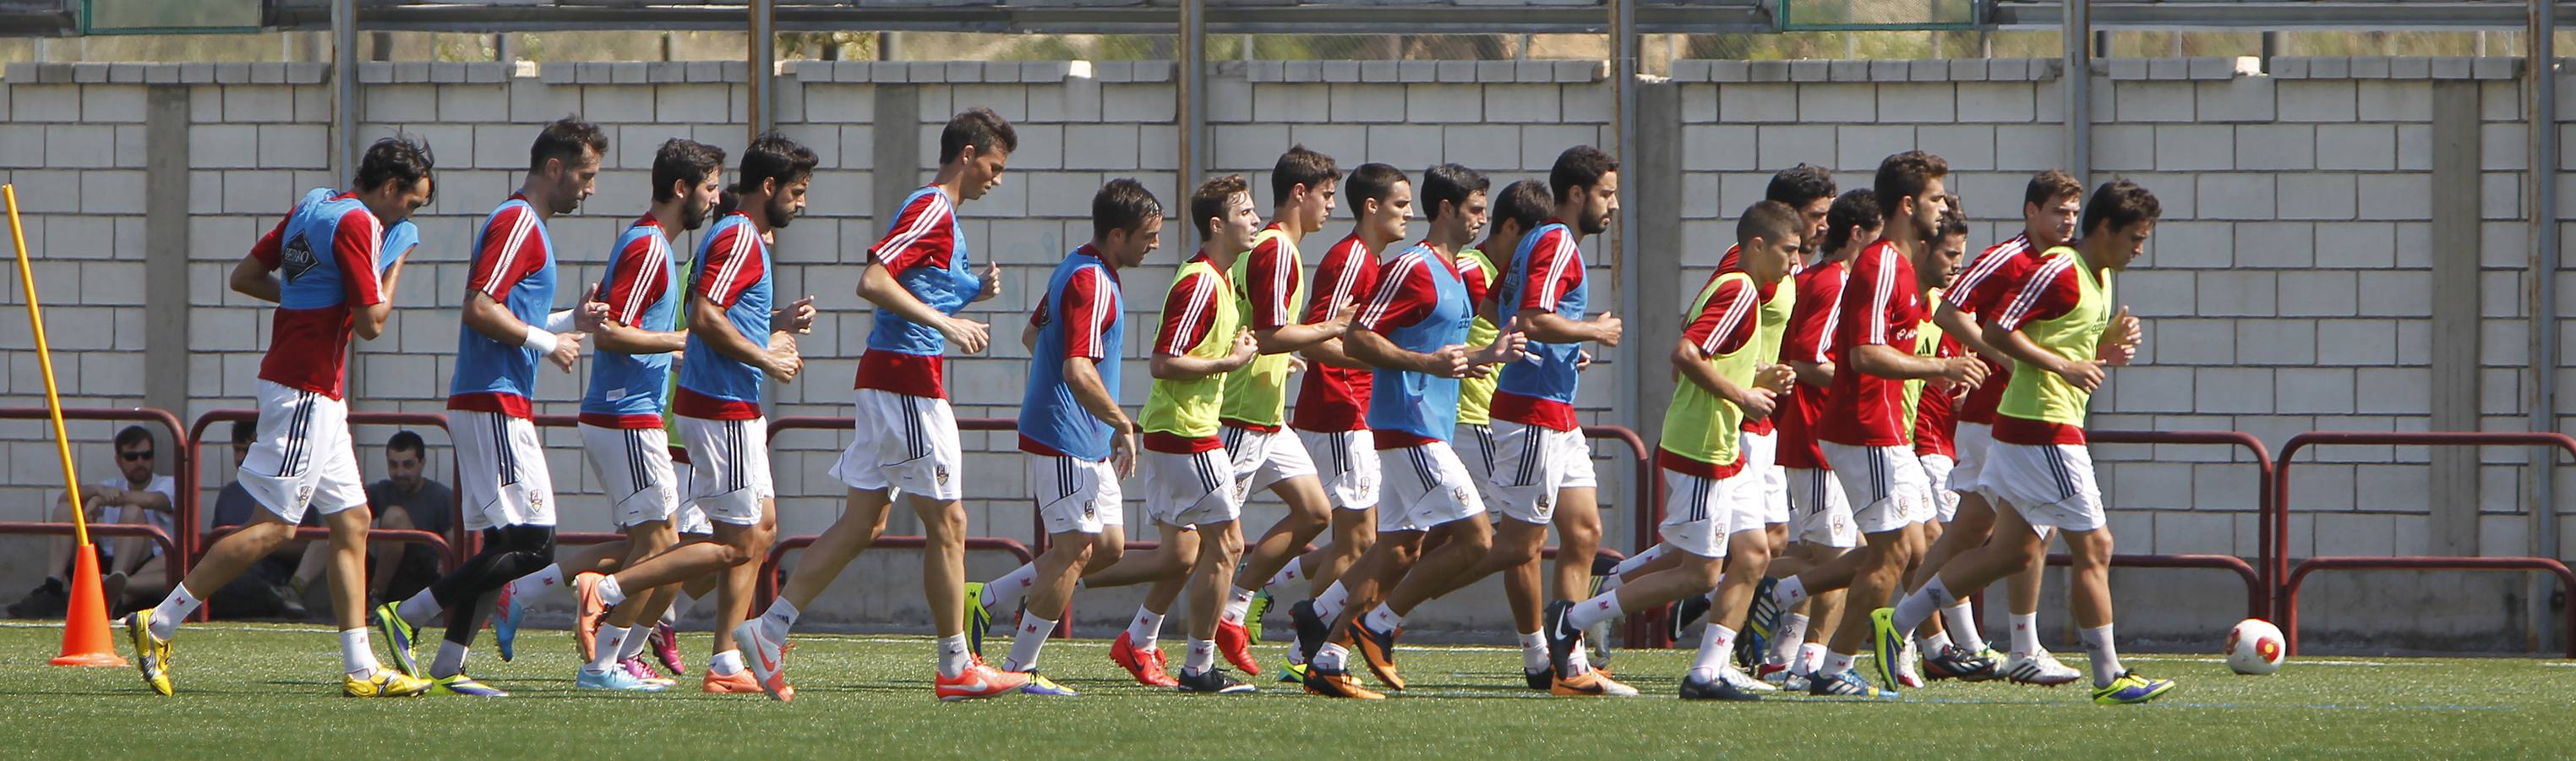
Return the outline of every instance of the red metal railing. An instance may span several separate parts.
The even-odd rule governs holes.
[[[809,546],[820,537],[816,535],[782,536],[775,542],[762,565],[754,602],[755,610],[764,608],[777,592],[779,566],[788,552]],[[850,430],[856,425],[853,417],[792,416],[772,419],[767,433],[772,441],[782,432],[790,430]],[[1024,563],[1034,560],[1035,554],[1029,545],[1011,538],[969,535],[964,542],[966,550],[1006,552]],[[888,535],[879,537],[870,545],[871,549],[920,549],[926,546],[926,537],[918,535]],[[1015,421],[991,418],[961,418],[957,421],[961,431],[1013,430]],[[1043,530],[1037,535],[1043,543]]]
[[[148,538],[161,547],[166,585],[175,587],[183,578],[189,564],[183,562],[177,538],[157,527],[144,524],[98,523],[88,526],[88,532],[93,536],[138,536]],[[71,536],[76,532],[72,523],[8,521],[0,523],[0,534]],[[107,600],[110,609],[116,606],[117,600]],[[57,573],[60,569],[50,569],[48,573]]]
[[[2244,577],[2247,584],[2247,615],[2251,618],[2267,618],[2274,602],[2271,590],[2276,589],[2285,569],[2286,523],[2274,492],[2279,477],[2267,447],[2255,435],[2234,431],[2144,431],[2104,430],[2084,432],[2088,443],[2099,444],[2229,445],[2246,451],[2256,469],[2255,500],[2258,527],[2257,564],[2250,566],[2241,558],[2227,555],[2113,555],[2111,566],[2150,568],[2195,568],[2234,571]],[[2065,565],[2064,555],[2050,555],[2051,565]]]
[[[191,440],[178,416],[157,408],[132,407],[128,408],[66,408],[61,412],[65,420],[116,421],[157,424],[166,431],[172,449],[172,477],[179,486],[176,503],[173,507],[173,527],[193,527],[196,516],[195,460],[187,443]],[[0,420],[50,420],[52,411],[46,407],[0,407]],[[192,531],[182,530],[168,544],[173,553],[165,556],[178,562],[165,561],[165,565],[184,568],[189,554]],[[16,531],[0,526],[0,534],[15,533],[47,534],[52,532],[39,530]],[[46,522],[31,522],[26,525],[47,525]],[[97,528],[117,524],[94,524]]]
[[[446,535],[416,529],[369,529],[368,540],[428,544],[441,553],[442,571],[456,568],[464,554],[472,551],[471,538],[463,533],[461,497],[451,505],[450,533]],[[348,425],[387,425],[417,427],[435,427],[445,433],[448,419],[441,413],[350,411],[347,415]],[[188,541],[188,564],[192,567],[215,542],[238,528],[207,527],[201,534],[194,504],[198,488],[193,470],[188,478],[186,491],[192,504],[182,534],[193,538]],[[205,444],[204,433],[218,422],[256,421],[258,412],[251,409],[219,409],[202,414],[188,429],[184,448],[191,462],[199,461],[199,449]],[[328,538],[328,528],[300,526],[295,535],[301,539]],[[206,608],[201,608],[196,620],[206,620],[212,613]],[[454,465],[451,458],[450,484],[455,482]]]
[[[2290,472],[2294,456],[2305,447],[2321,445],[2470,446],[2547,446],[2576,454],[2576,438],[2553,432],[2319,432],[2296,434],[2284,444],[2275,467],[2273,529],[2276,558],[2286,563],[2287,507],[2290,503]],[[2291,655],[2299,650],[2298,586],[2307,574],[2319,570],[2340,569],[2477,570],[2539,570],[2555,573],[2570,592],[2576,594],[2576,575],[2555,558],[2513,557],[2403,556],[2395,557],[2325,556],[2308,558],[2287,574],[2278,588],[2277,609]],[[2576,633],[2576,606],[2569,607],[2568,631]],[[2576,659],[2576,634],[2570,634],[2568,656]],[[2529,509],[2552,509],[2556,506],[2537,505]],[[2556,463],[2534,463],[2548,469]]]

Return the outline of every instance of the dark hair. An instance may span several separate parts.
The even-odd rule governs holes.
[[[139,425],[129,425],[118,432],[114,438],[114,446],[120,450],[138,443],[149,444],[153,442],[153,436],[149,430]]]
[[[1621,166],[1617,159],[1595,147],[1588,145],[1579,145],[1563,151],[1552,165],[1548,178],[1553,201],[1561,202],[1570,197],[1574,187],[1596,187],[1603,176],[1618,170]]]
[[[388,453],[406,451],[412,452],[415,456],[425,457],[425,444],[422,437],[417,433],[409,429],[399,430],[390,437],[385,446]]]
[[[2066,172],[2051,168],[2033,175],[2026,188],[2025,205],[2047,205],[2050,201],[2062,197],[2080,197],[2083,191],[2079,182]]]
[[[939,161],[943,165],[955,161],[963,149],[972,146],[979,154],[992,153],[998,147],[1001,152],[1006,154],[1017,151],[1018,142],[1015,131],[1010,123],[988,108],[976,107],[957,113],[941,132]]]
[[[1538,180],[1524,179],[1505,185],[1494,205],[1494,218],[1497,224],[1508,221],[1518,226],[1524,235],[1544,223],[1554,213],[1553,200],[1544,186]]]
[[[2085,206],[2081,219],[2081,228],[2086,236],[2097,234],[2096,226],[2107,222],[2108,226],[2101,231],[2105,233],[2159,218],[2161,214],[2161,204],[2152,193],[2127,179],[2115,179],[2098,186]]]
[[[1377,200],[1382,202],[1388,199],[1397,184],[1410,182],[1400,170],[1388,164],[1371,162],[1361,165],[1353,170],[1346,181],[1344,189],[1345,200],[1354,218],[1358,218],[1362,213],[1362,200]]]
[[[549,159],[560,160],[569,168],[579,160],[585,147],[602,157],[606,154],[609,144],[606,134],[596,125],[569,115],[545,125],[530,147],[528,169],[532,172],[541,170]]]
[[[433,176],[435,164],[434,154],[424,138],[408,134],[399,134],[377,140],[364,152],[353,180],[358,191],[375,191],[389,181],[399,182],[408,187]],[[436,189],[433,181],[430,197],[434,201]]]
[[[1295,186],[1302,185],[1312,190],[1321,189],[1340,178],[1342,172],[1332,158],[1297,144],[1281,155],[1275,165],[1270,181],[1274,196],[1274,206],[1286,203]]]
[[[1209,179],[1195,189],[1189,201],[1189,208],[1193,227],[1198,230],[1202,241],[1211,240],[1217,227],[1209,220],[1226,216],[1228,203],[1234,194],[1249,194],[1248,181],[1240,174],[1230,174]]]
[[[1797,166],[1777,172],[1769,182],[1764,195],[1767,200],[1781,203],[1800,210],[1817,199],[1830,198],[1836,195],[1837,187],[1829,169],[1801,162]]]
[[[245,420],[235,420],[231,427],[231,442],[236,445],[247,445],[254,441],[256,437],[255,421]]]
[[[1970,233],[1965,216],[1956,210],[1952,209],[1944,212],[1939,222],[1935,235],[1935,239],[1955,236],[1964,236]]]
[[[671,138],[658,148],[652,166],[653,201],[662,202],[677,197],[674,186],[683,183],[695,185],[720,169],[727,156],[722,148],[682,138]]]
[[[810,177],[820,160],[813,150],[776,131],[769,131],[756,136],[743,153],[733,189],[733,195],[746,195],[757,190],[764,181],[773,181],[781,187]]]
[[[1151,220],[1162,218],[1163,209],[1157,198],[1139,182],[1131,177],[1110,180],[1096,192],[1091,206],[1095,240],[1106,239],[1112,230],[1140,230]]]
[[[1823,244],[1818,250],[1829,252],[1837,251],[1850,244],[1853,228],[1869,229],[1879,227],[1883,222],[1874,192],[1869,190],[1852,190],[1839,196],[1830,207],[1827,216],[1827,230]]]
[[[1475,193],[1490,191],[1490,180],[1477,171],[1456,163],[1444,163],[1427,168],[1424,173],[1420,199],[1429,219],[1436,220],[1441,217],[1444,202],[1454,209],[1461,209],[1467,199]]]
[[[1874,181],[1874,189],[1882,218],[1895,217],[1902,199],[1921,196],[1933,181],[1945,176],[1949,167],[1941,157],[1919,150],[1910,150],[1885,157],[1878,169]]]
[[[1736,228],[1736,244],[1748,247],[1756,237],[1775,243],[1793,236],[1803,236],[1806,229],[1796,209],[1785,202],[1765,199],[1754,203],[1743,212]]]

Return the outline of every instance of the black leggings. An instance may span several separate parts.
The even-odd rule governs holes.
[[[429,588],[433,597],[450,615],[445,640],[469,646],[488,618],[494,594],[503,586],[553,562],[555,550],[555,527],[520,525],[485,529],[481,533],[482,549],[454,571],[432,582]]]

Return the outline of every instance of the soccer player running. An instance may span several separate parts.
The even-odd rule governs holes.
[[[926,539],[923,555],[923,590],[936,636],[934,692],[943,699],[988,698],[1022,686],[1028,679],[991,670],[969,651],[963,608],[965,513],[962,503],[963,464],[955,415],[943,389],[944,353],[952,346],[963,354],[981,353],[988,342],[988,325],[954,315],[970,303],[1000,295],[1000,268],[988,262],[979,275],[955,212],[959,203],[979,199],[998,186],[1018,139],[1009,122],[980,106],[955,114],[939,135],[940,165],[931,183],[907,196],[886,235],[870,249],[857,294],[879,308],[855,378],[855,437],[829,472],[848,487],[846,510],[806,551],[774,602],[758,619],[736,632],[756,651],[752,667],[764,686],[783,682],[776,655],[797,617],[881,534],[897,489],[921,521]]]
[[[1525,356],[1527,337],[1516,330],[1499,332],[1493,344],[1465,345],[1477,309],[1456,267],[1455,252],[1472,241],[1487,217],[1486,178],[1464,166],[1446,163],[1425,171],[1423,198],[1432,211],[1431,234],[1386,264],[1355,330],[1344,337],[1347,356],[1375,367],[1366,419],[1387,470],[1386,501],[1375,515],[1378,540],[1339,580],[1354,601],[1376,597],[1378,588],[1393,585],[1386,602],[1360,616],[1357,605],[1341,613],[1328,631],[1354,636],[1374,675],[1394,689],[1403,689],[1390,652],[1405,611],[1457,586],[1451,580],[1486,556],[1492,539],[1480,490],[1448,439],[1457,430],[1458,379]],[[1312,654],[1304,684],[1309,692],[1330,697],[1384,699],[1384,695],[1356,685],[1343,664],[1348,654],[1326,645]],[[1300,607],[1300,640],[1332,641],[1307,629],[1306,610]]]
[[[1811,226],[1791,206],[1766,199],[1743,212],[1736,233],[1740,269],[1720,269],[1700,290],[1670,360],[1681,378],[1666,412],[1658,459],[1668,495],[1661,527],[1664,545],[1677,550],[1675,567],[1650,573],[1579,603],[1561,599],[1550,606],[1550,657],[1563,667],[1585,628],[1639,610],[1717,591],[1718,596],[1691,669],[1678,688],[1681,699],[1758,700],[1756,682],[1727,666],[1737,629],[1770,556],[1765,480],[1742,445],[1742,420],[1768,415],[1793,379],[1788,369],[1763,362],[1758,313],[1773,297]]]
[[[550,313],[556,292],[557,262],[545,223],[556,215],[572,213],[592,193],[608,138],[596,125],[569,116],[545,126],[530,147],[529,170],[521,188],[486,218],[472,257],[448,405],[466,530],[481,532],[482,550],[408,600],[376,606],[377,624],[396,667],[414,676],[423,676],[412,654],[417,632],[447,610],[456,610],[427,676],[435,682],[430,693],[503,698],[508,694],[471,678],[463,672],[468,649],[490,615],[492,598],[502,586],[554,561],[555,503],[549,467],[531,414],[539,361],[570,373],[581,352],[581,342],[606,309],[586,299],[574,309]]]
[[[2150,192],[2124,179],[2099,185],[2084,207],[2080,238],[2038,254],[2028,279],[1995,311],[1981,317],[1982,339],[2015,360],[2015,371],[1999,407],[1981,483],[2003,501],[1991,541],[1957,557],[1921,590],[1873,613],[1880,650],[1958,599],[1953,589],[1976,589],[2018,571],[2043,556],[2049,535],[2061,530],[2073,561],[2068,601],[2088,656],[2096,704],[2146,703],[2174,689],[2174,681],[2146,678],[2122,667],[2114,643],[2108,568],[2113,542],[2082,429],[2089,400],[2110,366],[2124,365],[2134,358],[2140,331],[2124,306],[2114,311],[2113,275],[2135,261],[2161,213],[2160,204]]]
[[[1922,523],[1926,545],[1939,542],[1959,503],[1950,480],[1955,465],[1953,396],[1964,389],[1917,378],[1905,383],[1904,426],[1917,462],[1925,476],[1935,519]],[[1988,654],[1971,617],[1953,640],[1953,631],[1936,620],[1922,629],[1899,663],[1898,682],[1908,688],[1924,686],[1925,665],[1920,653],[1943,653],[1955,644],[1963,652],[1980,655],[1984,669],[1959,674],[1942,669],[1955,661],[1935,660],[1929,672],[1936,678],[1957,678],[1969,681],[1985,681],[2000,677],[2000,662]],[[1926,289],[1926,303],[1938,304],[1953,281],[1965,256],[1968,227],[1953,195],[1951,208],[1943,214],[1935,235],[1930,266],[1925,269],[1933,283]],[[1966,356],[1968,350],[1927,317],[1918,323],[1911,351],[1920,357],[1939,358]],[[1909,592],[1917,585],[1911,581],[1924,573],[1925,564],[1919,561],[1908,570]]]
[[[792,383],[804,367],[794,335],[810,329],[814,310],[804,303],[774,308],[771,239],[803,210],[817,155],[775,131],[756,136],[744,150],[731,191],[732,209],[720,204],[715,222],[700,242],[683,307],[687,335],[671,405],[691,464],[684,501],[696,504],[712,523],[714,541],[685,543],[609,574],[580,574],[573,582],[581,611],[613,608],[602,623],[590,668],[608,668],[622,647],[609,647],[612,632],[632,632],[644,617],[663,613],[623,602],[644,599],[647,591],[722,572],[714,651],[701,691],[713,693],[765,692],[782,701],[794,693],[774,666],[780,651],[776,642],[763,642],[755,655],[773,665],[757,675],[746,669],[742,623],[760,566],[776,537],[776,511],[766,443],[767,423],[758,401],[763,379]]]
[[[403,265],[382,251],[386,227],[400,224],[434,197],[433,157],[426,145],[405,136],[377,140],[362,156],[349,193],[322,187],[307,192],[231,271],[230,286],[236,292],[277,304],[270,343],[258,374],[256,439],[240,465],[237,480],[263,509],[248,525],[216,542],[157,606],[128,614],[123,623],[145,684],[162,696],[174,694],[169,672],[173,639],[180,624],[217,590],[288,543],[308,510],[318,510],[331,533],[330,582],[344,668],[341,694],[351,697],[406,697],[426,692],[431,683],[378,664],[365,622],[367,533],[373,521],[346,424],[345,365],[351,335],[371,341],[384,334]]]
[[[1959,494],[1958,513],[1928,550],[1912,579],[1911,589],[1920,589],[1957,555],[1987,542],[1997,513],[1997,501],[1981,484],[1996,408],[2008,386],[2011,359],[1984,341],[1976,316],[2002,307],[1996,302],[2017,289],[2028,276],[2037,253],[2061,245],[2075,234],[2083,188],[2071,175],[2052,169],[2033,174],[2026,188],[2023,232],[1984,250],[1960,274],[1934,311],[1933,322],[1987,363],[1990,379],[1959,401],[1956,413],[1956,464],[1951,473],[1952,488]],[[2083,674],[2060,662],[2038,642],[2036,619],[2045,558],[2008,577],[2008,610],[2011,625],[2010,656],[2002,665],[2002,676],[2016,683],[2052,686],[2077,681]],[[1942,619],[1954,636],[1974,633],[1976,617],[1965,600],[1942,610]],[[1978,652],[1995,660],[1990,647]]]

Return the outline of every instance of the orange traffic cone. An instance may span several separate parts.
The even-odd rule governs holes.
[[[75,551],[71,591],[60,655],[49,662],[53,665],[123,667],[131,665],[116,653],[109,630],[96,553],[92,546],[81,546]]]

